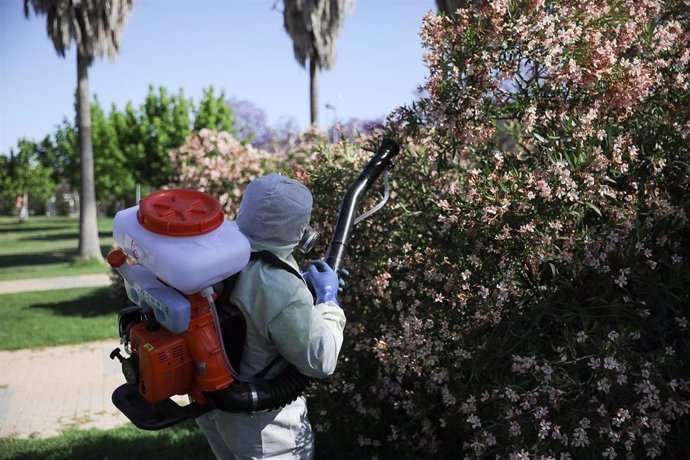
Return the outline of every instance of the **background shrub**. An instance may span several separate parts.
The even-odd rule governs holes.
[[[184,145],[176,149],[171,150],[169,154],[175,180],[170,187],[195,189],[212,195],[219,199],[227,215],[233,217],[238,209],[243,190],[252,179],[262,175],[266,153],[256,149],[247,144],[243,144],[229,133],[224,131],[215,131],[207,129],[191,132]]]
[[[394,171],[394,202],[354,234],[347,266],[353,272],[342,301],[348,316],[347,338],[337,376],[315,390],[312,415],[324,457],[443,458],[546,458],[685,457],[690,447],[682,434],[688,430],[690,345],[688,333],[688,168],[690,120],[689,60],[690,26],[687,2],[498,2],[460,9],[456,20],[429,14],[422,33],[428,50],[427,96],[389,119],[389,128],[407,146]],[[338,199],[364,163],[355,145],[345,144],[317,151],[304,173],[316,195],[315,222],[333,222]]]

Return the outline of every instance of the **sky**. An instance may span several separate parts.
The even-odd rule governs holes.
[[[89,82],[92,96],[96,94],[106,111],[114,104],[121,110],[129,100],[137,107],[143,102],[150,85],[177,92],[181,89],[197,103],[201,98],[203,89],[211,86],[225,92],[226,97],[246,101],[265,111],[271,126],[293,121],[302,129],[309,125],[309,74],[294,58],[292,41],[283,28],[282,1],[272,0],[136,0],[133,13],[122,32],[120,54],[116,61],[98,60],[90,67]],[[410,103],[427,75],[419,33],[424,14],[435,9],[435,0],[357,0],[354,10],[346,17],[343,28],[336,42],[336,68],[321,73],[319,91],[320,125],[325,126],[352,118],[371,119],[383,117],[396,107]],[[22,136],[37,141],[54,131],[64,118],[74,119],[74,92],[76,88],[76,57],[73,45],[64,58],[58,56],[47,34],[45,16],[24,17],[23,0],[0,0],[0,152],[7,154]]]

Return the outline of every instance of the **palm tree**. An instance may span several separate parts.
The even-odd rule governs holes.
[[[343,23],[345,15],[354,4],[354,0],[284,0],[284,27],[292,39],[295,58],[303,68],[309,59],[310,89],[310,113],[312,125],[318,124],[318,75],[321,69],[331,69],[335,63],[335,41]]]
[[[74,41],[77,49],[77,119],[79,135],[81,177],[80,182],[80,213],[79,258],[83,260],[102,259],[98,235],[96,203],[93,163],[93,150],[91,130],[90,97],[88,83],[88,69],[96,57],[107,55],[111,60],[117,56],[119,49],[119,36],[132,10],[133,0],[24,0],[25,17],[29,17],[29,6],[33,6],[34,14],[45,14],[47,18],[47,32],[59,56],[64,57],[67,50]]]
[[[454,16],[457,9],[461,8],[465,8],[467,5],[467,0],[436,0],[437,7],[439,12],[447,13],[447,15]]]

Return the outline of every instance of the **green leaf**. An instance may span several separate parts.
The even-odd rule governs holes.
[[[535,132],[531,134],[535,139],[541,143],[547,143],[547,139]]]
[[[601,211],[597,206],[590,202],[587,202],[584,204],[595,212],[601,217],[602,216],[602,212]]]

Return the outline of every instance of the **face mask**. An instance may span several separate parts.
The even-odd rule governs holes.
[[[312,228],[309,224],[304,230],[300,241],[296,247],[296,249],[305,254],[309,253],[312,250],[319,235],[319,233]]]

